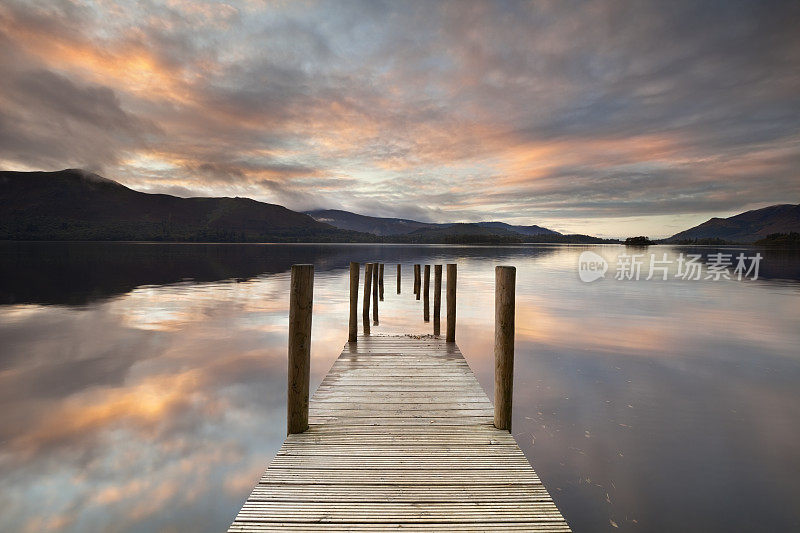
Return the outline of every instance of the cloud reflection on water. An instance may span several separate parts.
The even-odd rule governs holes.
[[[4,480],[16,479],[24,491],[2,491],[6,521],[29,517],[30,521],[5,523],[3,528],[22,530],[75,529],[102,529],[157,528],[169,524],[177,530],[207,527],[208,519],[220,529],[228,519],[225,511],[203,518],[196,515],[198,508],[228,508],[240,499],[243,486],[234,479],[249,476],[251,486],[263,461],[273,453],[284,436],[285,353],[278,321],[285,322],[285,313],[278,307],[260,304],[275,296],[258,289],[272,285],[262,282],[224,298],[225,288],[206,286],[195,292],[179,286],[145,290],[147,297],[136,292],[82,311],[43,307],[24,321],[30,333],[18,363],[0,374],[5,406],[2,416],[3,451],[0,460]],[[40,506],[46,508],[46,523],[37,517]],[[262,328],[236,324],[248,320]]]
[[[800,416],[798,345],[797,284],[780,283],[579,282],[574,268],[582,247],[507,248],[334,246],[318,248],[285,246],[269,264],[269,248],[238,247],[186,249],[174,272],[196,274],[210,255],[222,274],[233,277],[186,283],[172,271],[158,274],[177,281],[166,285],[147,284],[88,300],[84,294],[68,293],[79,305],[63,305],[63,293],[52,294],[53,306],[42,292],[26,290],[39,302],[0,306],[0,509],[0,529],[20,531],[217,531],[225,528],[285,436],[286,314],[290,257],[316,263],[311,385],[316,388],[346,340],[347,260],[381,256],[387,262],[386,291],[378,333],[430,331],[421,318],[421,303],[411,297],[411,268],[403,270],[403,295],[395,295],[393,262],[459,262],[459,344],[488,394],[492,393],[493,265],[507,262],[518,267],[514,434],[575,529],[603,530],[613,519],[622,529],[673,530],[693,521],[693,528],[715,530],[755,524],[737,505],[745,498],[775,527],[797,522],[792,466]],[[96,272],[86,272],[101,287],[108,264],[100,261]],[[168,246],[145,252],[146,264],[156,264]],[[141,249],[126,257],[142,260]]]

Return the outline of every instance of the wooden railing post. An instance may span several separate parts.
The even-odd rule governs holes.
[[[373,308],[372,312],[373,314],[373,325],[378,325],[379,323],[378,295],[379,289],[378,285],[379,279],[379,264],[374,262],[373,267],[373,278],[372,282]]]
[[[300,433],[308,429],[310,359],[314,269],[312,264],[292,265],[291,270],[289,315],[288,366],[287,429],[287,434]]]
[[[495,381],[494,424],[496,428],[511,431],[512,414],[513,379],[514,357],[515,316],[515,282],[516,268],[511,266],[496,266],[495,316],[495,345],[494,349],[495,363]]]
[[[441,296],[442,274],[442,265],[434,265],[434,296],[433,325],[433,331],[434,335],[440,335],[440,318]]]
[[[447,280],[446,284],[447,314],[446,342],[455,342],[456,314],[456,292],[457,264],[447,264]]]
[[[423,316],[425,323],[430,321],[429,301],[430,285],[430,265],[426,264],[424,267],[423,302],[423,307],[424,309]]]
[[[356,262],[351,262],[349,267],[350,277],[350,298],[349,321],[349,331],[348,342],[357,342],[357,309],[359,284],[360,268],[360,264]]]
[[[362,308],[362,319],[364,335],[370,335],[370,305],[371,293],[372,271],[373,265],[370,263],[365,263],[364,294]]]
[[[420,288],[421,290],[420,283],[420,265],[415,263],[414,268],[414,290],[417,301],[420,299]]]
[[[382,301],[384,300],[384,264],[380,262],[379,267],[379,300]]]
[[[397,284],[396,291],[397,289],[397,294],[401,294],[401,264],[397,263],[397,270],[396,274],[397,280]]]

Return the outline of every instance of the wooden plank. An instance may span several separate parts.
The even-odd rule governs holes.
[[[320,491],[318,487],[310,487],[301,485],[267,484],[257,484],[249,500],[254,501],[318,502],[325,501],[348,502],[352,501],[371,502],[509,502],[547,501],[551,498],[542,485],[526,485],[500,484],[484,486],[442,485],[418,486],[392,486],[376,484],[372,485],[343,485],[331,490]]]
[[[427,457],[493,457],[505,455],[518,456],[524,456],[520,449],[513,445],[477,445],[461,446],[457,445],[443,446],[415,446],[403,445],[381,446],[349,446],[345,445],[309,446],[303,443],[299,444],[285,443],[276,455],[301,456],[319,455],[324,456],[336,456],[343,455],[355,457],[414,457],[418,456]]]
[[[435,522],[440,523],[469,521],[475,523],[485,523],[531,521],[543,522],[556,521],[560,523],[563,519],[552,501],[541,501],[527,502],[524,506],[514,502],[468,502],[446,503],[396,502],[349,502],[345,507],[338,502],[317,502],[312,506],[297,505],[292,502],[247,501],[239,514],[238,521],[269,522],[305,522],[328,523],[357,522],[387,523],[411,521],[412,522]]]
[[[455,408],[436,409],[426,406],[421,409],[409,409],[408,406],[399,406],[392,409],[385,409],[386,406],[378,406],[382,409],[376,409],[366,408],[362,409],[352,408],[331,408],[327,409],[316,406],[310,410],[309,416],[335,416],[344,418],[348,417],[359,418],[368,418],[385,417],[389,418],[398,417],[412,417],[417,416],[437,418],[442,417],[485,416],[493,416],[493,409],[488,408],[459,409]]]
[[[485,398],[478,395],[459,395],[457,398],[450,395],[432,395],[403,393],[396,395],[383,394],[377,395],[352,395],[347,398],[349,402],[362,404],[367,402],[379,405],[385,405],[394,403],[407,404],[412,402],[416,404],[430,404],[458,402],[487,404]],[[320,395],[314,399],[316,404],[333,403],[342,403],[342,397],[332,394],[330,395]],[[398,402],[398,399],[403,401]]]
[[[464,471],[457,469],[428,469],[423,471],[346,469],[301,469],[297,468],[285,469],[269,467],[261,478],[261,482],[316,485],[346,485],[370,483],[435,485],[442,484],[467,485],[493,485],[499,483],[532,484],[540,484],[540,480],[532,470],[474,470]]]
[[[310,400],[308,430],[288,436],[230,527],[229,532],[294,531],[384,531],[395,529],[466,531],[519,531],[566,532],[570,529],[511,434],[493,427],[494,409],[456,345],[432,337],[373,337],[359,337],[355,343],[348,343]]]
[[[470,532],[505,531],[552,532],[570,532],[569,526],[552,522],[534,522],[492,523],[476,524],[464,522],[415,524],[409,522],[390,524],[359,524],[355,523],[343,524],[326,524],[322,526],[311,524],[239,522],[234,522],[228,531],[232,533],[260,533],[266,531],[330,531],[334,532],[345,531],[361,531],[370,532],[391,531],[396,529],[423,531],[441,531],[445,529],[449,531]]]
[[[492,424],[492,416],[477,417],[479,416],[471,417],[466,416],[458,417],[409,417],[375,418],[354,418],[330,416],[317,416],[309,419],[309,423],[317,423],[334,424],[339,423],[351,426],[356,425],[377,426],[381,425],[390,426],[394,425],[404,427],[408,426],[436,424],[445,425],[460,425],[485,424]]]
[[[435,435],[440,436],[451,435],[455,437],[474,437],[488,441],[494,439],[500,440],[507,439],[511,442],[515,442],[509,433],[498,430],[491,425],[481,426],[456,426],[444,428],[440,427],[424,427],[401,431],[398,435],[412,440],[427,435]],[[312,441],[317,437],[340,433],[358,435],[356,434],[392,435],[390,428],[385,428],[378,426],[370,428],[360,428],[312,424],[304,433],[287,436],[286,442]]]
[[[277,455],[270,465],[271,468],[302,468],[325,469],[349,469],[354,470],[365,469],[402,470],[407,471],[437,469],[481,470],[494,470],[523,469],[529,466],[524,456],[445,457],[441,456],[387,457],[364,456],[306,455],[301,456],[287,455]]]
[[[350,437],[352,441],[356,443],[360,440],[376,442],[381,440],[396,443],[403,443],[407,445],[414,445],[415,441],[422,445],[427,442],[449,442],[458,443],[460,439],[469,444],[485,444],[489,445],[504,444],[512,444],[513,438],[509,440],[499,435],[487,436],[440,432],[439,429],[457,428],[459,426],[445,426],[431,428],[438,430],[427,433],[418,430],[427,429],[431,426],[423,425],[406,428],[393,426],[354,426],[329,424],[330,431],[320,434],[302,444],[328,442],[346,437]],[[380,430],[380,433],[370,433],[369,430]],[[334,431],[338,429],[342,431]]]

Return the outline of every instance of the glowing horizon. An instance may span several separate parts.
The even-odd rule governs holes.
[[[245,196],[299,210],[319,208],[341,209],[367,215],[444,222],[498,220],[514,224],[536,224],[562,232],[614,237],[642,234],[661,238],[712,218],[773,204],[800,202],[800,40],[794,32],[800,20],[798,4],[613,2],[453,2],[431,3],[319,2],[275,3],[255,0],[225,4],[173,0],[145,5],[125,1],[40,3],[0,0],[0,170],[53,170],[79,166],[139,190],[187,196]]]

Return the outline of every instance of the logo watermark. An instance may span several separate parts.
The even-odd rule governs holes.
[[[608,262],[600,255],[590,251],[585,251],[580,254],[579,259],[578,270],[581,281],[586,282],[591,282],[604,277],[608,269]]]
[[[613,278],[617,280],[660,280],[677,279],[693,281],[700,280],[718,281],[723,280],[758,280],[761,257],[760,253],[750,256],[741,253],[737,255],[720,252],[706,255],[705,261],[702,254],[687,254],[681,253],[675,258],[669,257],[667,253],[657,254],[630,254],[623,252],[617,256]],[[604,278],[610,266],[606,259],[595,252],[585,251],[580,254],[578,261],[578,274],[582,282],[590,282]]]

